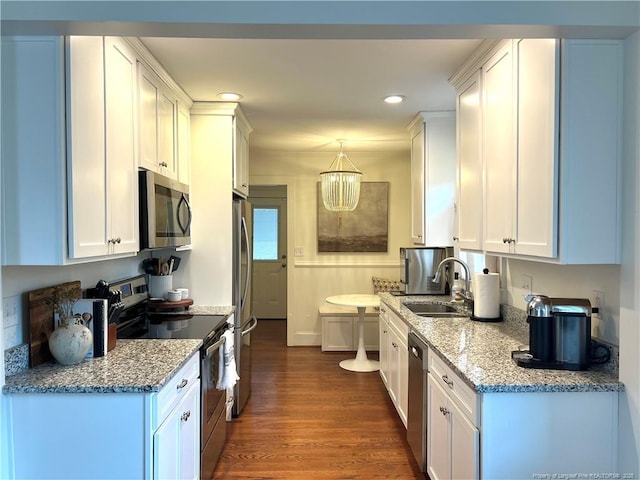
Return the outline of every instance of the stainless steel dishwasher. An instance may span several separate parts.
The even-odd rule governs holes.
[[[407,440],[422,472],[426,472],[426,445],[427,409],[427,354],[428,348],[426,344],[416,336],[415,332],[410,332],[408,338],[409,361],[408,388],[408,401]]]

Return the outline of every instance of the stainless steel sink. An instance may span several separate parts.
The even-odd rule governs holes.
[[[404,306],[418,316],[433,317],[464,317],[465,315],[459,312],[452,306],[440,304],[418,303],[405,303]]]

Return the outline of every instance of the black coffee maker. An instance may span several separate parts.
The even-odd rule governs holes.
[[[529,338],[529,351],[512,351],[512,357],[517,365],[527,368],[533,368],[567,370],[583,370],[588,368],[590,364],[591,342],[591,321],[592,309],[589,300],[581,299],[551,298],[543,295],[531,295],[526,297],[528,314],[527,321],[530,327]]]

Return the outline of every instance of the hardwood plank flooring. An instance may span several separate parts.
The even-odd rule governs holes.
[[[247,405],[241,415],[228,424],[227,441],[212,479],[338,479],[342,480],[365,479],[423,479],[406,441],[406,431],[400,420],[377,372],[365,373],[348,372],[339,367],[339,361],[355,356],[354,352],[321,352],[320,347],[286,347],[286,322],[282,320],[262,320],[252,334],[252,392]],[[369,358],[378,358],[374,352]]]

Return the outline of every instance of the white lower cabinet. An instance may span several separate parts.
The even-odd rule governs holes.
[[[200,398],[199,353],[195,353],[188,361],[158,392],[144,393],[46,393],[12,394],[7,396],[10,414],[10,427],[12,431],[13,477],[17,479],[146,479],[198,479],[200,471]]]
[[[437,382],[430,380],[428,384],[428,449],[428,472],[432,480],[441,479],[469,479],[478,478],[478,447],[479,431],[460,411]]]
[[[577,473],[604,474],[617,471],[617,392],[518,392],[476,393],[435,354],[430,349],[429,358],[427,413],[427,472],[431,480],[456,479],[531,479],[535,474],[573,472]]]
[[[427,412],[427,472],[432,480],[449,479],[472,479],[479,478],[479,430],[475,424],[478,397],[434,355],[430,353],[429,362]]]
[[[389,375],[389,346],[390,328],[388,323],[388,319],[386,314],[386,310],[381,307],[379,322],[379,374],[384,384],[388,389]]]
[[[200,473],[199,464],[200,445],[198,440],[200,435],[199,395],[200,390],[195,383],[156,431],[153,438],[153,445],[154,479],[170,479],[193,480],[197,479]]]
[[[397,411],[406,428],[407,422],[408,398],[408,339],[409,327],[387,306],[381,303],[380,310],[380,374]]]

